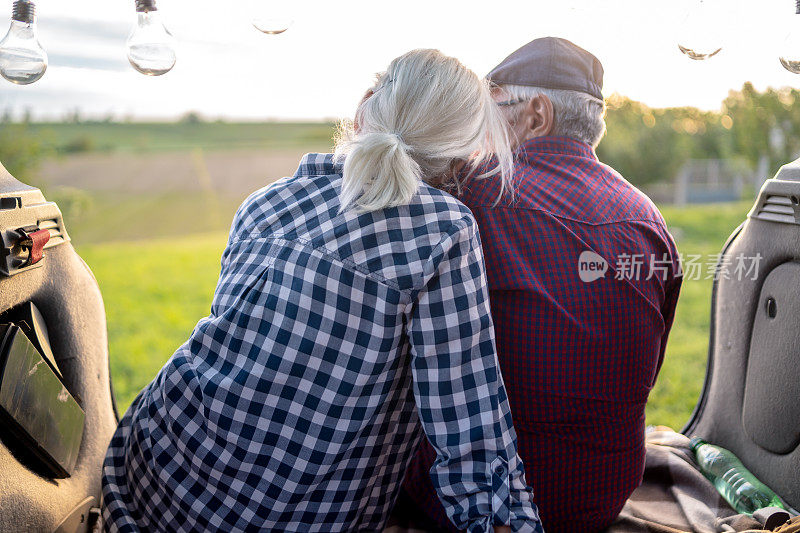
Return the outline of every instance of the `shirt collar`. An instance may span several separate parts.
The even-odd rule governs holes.
[[[560,137],[548,136],[530,139],[522,143],[517,149],[517,153],[533,156],[540,154],[551,154],[568,155],[589,158],[597,160],[597,157],[592,147],[587,144],[569,137]]]
[[[306,176],[320,176],[342,174],[342,169],[343,161],[338,161],[334,154],[309,153],[303,156],[295,173],[295,177]]]

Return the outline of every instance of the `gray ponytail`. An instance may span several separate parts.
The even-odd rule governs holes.
[[[417,192],[422,175],[421,168],[409,154],[410,147],[396,134],[381,132],[373,132],[360,135],[340,146],[348,151],[344,164],[344,177],[341,195],[341,202],[343,209],[354,204],[364,211],[375,211],[385,208],[408,204]]]
[[[344,159],[341,210],[352,208],[362,211],[373,211],[409,203],[418,190],[422,181],[431,181],[444,175],[456,160],[469,160],[475,167],[495,157],[499,164],[493,173],[500,174],[502,189],[507,189],[511,174],[512,158],[504,120],[497,110],[486,81],[479,78],[458,61],[435,50],[414,50],[392,61],[386,73],[380,76],[370,96],[363,101],[356,114],[356,127],[346,124],[341,128],[336,148],[337,157]]]

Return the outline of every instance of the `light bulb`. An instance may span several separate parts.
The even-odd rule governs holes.
[[[779,58],[781,65],[787,70],[795,74],[800,74],[800,28],[795,27],[800,21],[800,16],[797,16],[792,21],[793,28],[788,35],[781,47]],[[796,14],[800,15],[800,0],[796,0]]]
[[[155,0],[136,0],[136,8],[138,21],[127,42],[129,63],[139,72],[149,76],[160,76],[170,71],[176,63],[175,40],[163,24],[155,4]]]
[[[719,34],[722,25],[721,8],[730,2],[715,0],[691,0],[692,6],[685,19],[680,29],[678,44],[680,51],[692,60],[705,60],[715,56],[722,50],[722,40]]]
[[[47,55],[38,41],[37,30],[35,23],[35,6],[32,1],[24,0],[16,0],[13,5],[11,26],[6,36],[0,43],[0,74],[7,80],[16,84],[25,85],[38,81],[45,73],[48,62]]]
[[[256,11],[252,21],[254,27],[265,34],[274,35],[280,34],[286,31],[293,23],[292,15],[284,5],[275,1],[258,0],[260,4]]]

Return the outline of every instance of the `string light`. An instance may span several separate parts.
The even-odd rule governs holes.
[[[130,63],[138,72],[150,76],[159,76],[167,73],[173,68],[176,62],[175,43],[174,39],[162,22],[154,0],[136,0],[137,24],[127,41],[127,55]]]
[[[781,48],[781,52],[779,58],[781,65],[787,70],[795,74],[800,74],[800,30],[797,26],[800,21],[800,17],[794,16],[792,22],[792,29],[786,38]],[[800,15],[800,0],[796,0],[795,11],[796,15]]]
[[[11,25],[7,34],[0,44],[0,74],[7,80],[16,84],[25,85],[33,83],[42,78],[48,66],[48,60],[47,55],[38,40],[35,18],[35,6],[33,2],[28,0],[16,0],[13,5]]]
[[[264,33],[270,35],[276,35],[284,33],[293,23],[293,18],[286,5],[270,0],[259,0],[252,23],[255,28]]]
[[[719,29],[722,25],[720,20],[722,7],[719,0],[692,0],[692,6],[679,30],[678,47],[682,53],[692,60],[706,60],[715,56],[722,51],[722,40],[719,34]]]

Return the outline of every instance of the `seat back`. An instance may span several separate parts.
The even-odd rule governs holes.
[[[713,293],[709,358],[705,385],[694,414],[683,432],[689,436],[696,435],[730,450],[762,481],[778,493],[794,508],[800,507],[800,161],[782,167],[777,176],[765,183],[746,221],[732,236],[724,248]],[[754,264],[758,268],[746,272]]]
[[[110,388],[105,313],[98,285],[89,269],[73,249],[58,207],[45,199],[39,190],[20,183],[0,165],[0,522],[2,531],[84,531],[96,515],[99,504],[102,461],[116,422]],[[42,252],[41,260],[35,261],[37,252]]]

